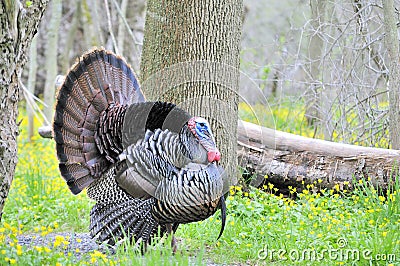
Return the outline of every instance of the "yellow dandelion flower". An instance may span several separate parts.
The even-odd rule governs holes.
[[[20,256],[21,256],[23,252],[22,251],[22,246],[18,244],[17,244],[16,248],[17,246],[17,255]]]
[[[10,230],[11,228],[10,224],[9,224],[6,222],[4,222],[3,225],[6,229]]]
[[[11,264],[16,264],[16,259],[10,259],[9,262]]]
[[[382,236],[385,237],[386,237],[388,232],[387,231],[383,231],[385,232],[382,232]]]

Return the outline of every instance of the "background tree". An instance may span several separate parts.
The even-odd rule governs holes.
[[[61,0],[53,0],[51,3],[52,16],[50,21],[50,25],[48,31],[48,36],[46,48],[46,60],[45,64],[46,74],[46,78],[44,90],[44,103],[47,105],[44,109],[44,113],[46,118],[49,123],[51,123],[53,118],[55,97],[55,82],[58,71],[57,63],[58,59],[58,39],[59,31],[61,20],[62,8],[62,4]]]
[[[140,77],[142,87],[148,100],[158,100],[174,102],[192,114],[206,117],[211,123],[217,143],[222,155],[222,162],[232,182],[236,183],[236,169],[237,165],[236,152],[236,143],[238,92],[239,80],[239,47],[240,43],[243,5],[241,0],[217,1],[210,2],[206,1],[170,1],[150,0],[147,4],[147,9]]]
[[[27,86],[29,93],[33,95],[35,91],[36,78],[37,70],[37,37],[35,36],[32,40],[29,55],[29,67],[28,82]],[[26,102],[26,110],[28,118],[28,136],[29,140],[31,140],[34,134],[34,109],[31,102],[27,99]]]
[[[308,53],[309,59],[309,64],[307,73],[311,81],[321,80],[322,76],[322,71],[321,66],[323,53],[324,41],[322,38],[320,33],[324,23],[327,1],[325,0],[320,1],[316,0],[310,0],[311,18],[310,23],[314,29],[314,32],[310,32]],[[322,119],[321,112],[321,95],[323,89],[321,85],[322,82],[316,83],[310,81],[310,86],[309,90],[310,95],[306,102],[308,102],[307,107],[305,114],[308,124],[311,125],[315,123],[321,124]]]
[[[384,26],[386,34],[385,37],[385,44],[388,52],[389,62],[388,66],[389,72],[388,88],[389,92],[389,109],[390,131],[390,138],[393,149],[400,149],[400,116],[399,112],[400,104],[400,61],[399,42],[399,38],[397,26],[394,1],[392,0],[383,0]]]
[[[25,64],[30,43],[37,30],[44,11],[48,3],[48,0],[32,1],[28,7],[24,1],[24,5],[18,1],[1,0],[0,5],[0,23],[1,27],[0,34],[0,49],[2,53],[0,60],[0,216],[2,213],[4,202],[7,197],[14,174],[17,161],[17,145],[16,141],[18,133],[18,125],[17,121],[18,109],[18,103],[20,95],[20,80],[22,69]]]

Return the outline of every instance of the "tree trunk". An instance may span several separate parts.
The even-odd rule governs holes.
[[[389,110],[390,132],[390,140],[393,149],[400,149],[400,115],[399,111],[400,103],[400,63],[399,38],[397,28],[394,1],[392,0],[383,0],[384,22],[384,26],[386,34],[385,37],[385,43],[389,59],[389,79],[387,84],[389,92]]]
[[[46,61],[45,65],[46,73],[46,78],[44,92],[44,103],[47,105],[44,109],[44,113],[46,118],[49,123],[51,123],[53,116],[54,111],[55,91],[55,82],[58,71],[57,68],[57,62],[58,40],[58,33],[60,26],[61,19],[62,5],[61,0],[54,0],[51,2],[52,8],[52,16],[50,21],[50,25],[48,31],[48,37],[46,51]]]
[[[76,7],[71,24],[70,28],[69,26],[69,31],[66,37],[66,41],[65,46],[62,53],[61,62],[61,73],[66,73],[69,69],[71,65],[70,58],[74,43],[76,40],[77,32],[81,22],[82,12],[82,5],[81,0],[75,0],[74,2]]]
[[[19,87],[19,81],[23,67],[26,61],[26,56],[31,40],[37,31],[38,26],[49,0],[32,1],[29,7],[24,6],[18,1],[8,1],[2,0],[0,3],[0,49],[2,52],[0,59],[0,218],[1,218],[3,207],[9,191],[13,178],[17,161],[17,145],[16,141],[18,133],[18,125],[16,121],[18,113]]]
[[[370,179],[373,184],[382,188],[386,188],[398,174],[398,168],[400,160],[400,151],[358,146],[308,138],[259,126],[248,122],[239,121],[238,128],[238,157],[239,163],[246,171],[248,175],[252,176],[251,184],[258,187],[267,182],[271,182],[284,189],[290,186],[302,188],[307,184],[317,183],[320,188],[330,188],[338,184],[341,188],[349,181],[348,188],[351,189],[352,180]]]
[[[34,37],[32,40],[29,55],[29,64],[28,85],[28,89],[31,94],[34,95],[35,91],[36,78],[37,70],[37,37]],[[28,137],[29,141],[31,140],[34,134],[34,110],[32,104],[32,102],[31,104],[27,98],[26,100],[26,110],[28,118]]]
[[[307,108],[305,114],[308,125],[313,125],[316,127],[321,124],[323,119],[321,114],[322,88],[322,81],[321,62],[324,44],[323,40],[321,37],[321,32],[325,17],[326,0],[310,0],[311,16],[311,23],[313,30],[309,38],[308,57],[309,62],[308,73],[308,77],[310,84],[311,95],[307,100]],[[326,127],[322,126],[322,130]]]
[[[126,20],[127,3],[129,2],[126,0],[122,0],[121,3],[121,14],[119,14],[118,25],[118,29],[117,42],[118,50],[119,54],[123,55],[124,53],[124,38],[127,33],[127,32],[125,29],[126,26],[125,25],[123,19],[124,17]]]
[[[217,143],[222,155],[222,163],[231,179],[231,183],[236,183],[237,179],[236,172],[237,165],[236,154],[236,138],[239,73],[239,46],[240,42],[243,4],[241,0],[213,1],[170,1],[150,0],[147,5],[147,9],[141,67],[141,85],[148,100],[159,100],[173,102],[185,109],[191,114],[205,117],[210,121]]]

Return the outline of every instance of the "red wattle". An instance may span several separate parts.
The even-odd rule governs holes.
[[[208,161],[210,162],[219,161],[221,157],[220,153],[217,149],[217,151],[209,151],[207,155],[208,155]]]

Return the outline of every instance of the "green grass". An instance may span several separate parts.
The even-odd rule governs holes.
[[[226,230],[220,240],[216,241],[221,225],[219,212],[205,221],[180,226],[177,233],[179,241],[179,252],[173,256],[168,239],[157,241],[143,257],[136,248],[126,244],[118,248],[115,254],[103,253],[96,251],[81,255],[79,259],[71,252],[63,254],[70,239],[58,238],[47,246],[19,246],[15,238],[21,234],[34,234],[45,235],[56,232],[87,232],[89,224],[89,212],[94,203],[87,198],[84,192],[77,196],[72,195],[58,172],[53,141],[36,138],[30,143],[26,142],[25,125],[23,121],[19,144],[19,162],[0,226],[0,264],[35,265],[204,265],[210,262],[225,264],[276,265],[400,265],[400,185],[398,180],[385,195],[375,190],[367,180],[347,185],[357,187],[352,191],[346,191],[347,187],[315,192],[319,183],[306,185],[300,194],[292,188],[290,197],[285,197],[271,184],[267,183],[264,188],[272,194],[254,189],[244,192],[241,187],[231,187],[227,201],[228,214]],[[298,129],[299,119],[284,125],[285,112],[275,112],[278,125],[293,127],[293,133]],[[377,256],[386,256],[385,260],[376,261]],[[395,262],[388,260],[392,253],[396,258]],[[268,123],[266,116],[262,123]],[[291,116],[291,110],[285,116]],[[359,254],[359,260],[354,256]]]

